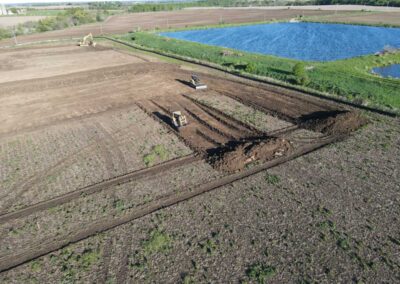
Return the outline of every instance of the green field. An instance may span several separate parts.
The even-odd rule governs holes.
[[[370,73],[372,67],[388,65],[394,63],[400,63],[400,53],[395,54],[389,54],[379,57],[372,55],[330,62],[304,62],[306,76],[309,78],[305,87],[344,98],[348,100],[366,105],[378,107],[382,109],[388,109],[398,113],[400,109],[400,80],[382,78]],[[116,37],[122,40],[152,49],[156,51],[174,54],[220,65],[230,71],[240,73],[248,73],[275,79],[292,84],[297,84],[298,80],[293,72],[294,66],[301,61],[271,56],[250,53],[219,47],[162,37],[155,33],[143,32],[137,32],[123,35]]]
[[[62,10],[42,9],[28,9],[26,15],[27,16],[57,16],[60,12],[64,12]]]

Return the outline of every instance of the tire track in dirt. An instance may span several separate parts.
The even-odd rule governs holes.
[[[103,246],[103,262],[101,266],[101,268],[99,272],[99,276],[97,280],[98,282],[96,283],[106,283],[108,278],[108,273],[112,255],[113,243],[113,237],[109,237],[106,241]]]
[[[255,133],[259,134],[263,134],[263,132],[234,118],[227,115],[221,111],[216,109],[197,100],[186,96],[187,98],[191,100],[196,104],[205,112],[219,121],[228,127],[241,132],[247,132],[249,136]]]
[[[344,139],[348,135],[333,135],[322,142],[308,143],[293,150],[289,155],[281,157],[260,165],[254,167],[245,171],[232,174],[187,190],[183,190],[153,201],[138,207],[125,215],[115,219],[106,218],[100,219],[86,226],[82,229],[73,231],[63,236],[57,236],[42,240],[38,243],[32,244],[26,250],[9,254],[0,258],[0,272],[5,271],[34,259],[60,249],[69,245],[85,239],[91,236],[117,227],[157,211],[164,208],[169,207],[204,193],[214,190],[231,183],[248,177],[270,168],[281,164],[314,151],[334,142]]]
[[[95,122],[95,125],[97,129],[99,129],[104,137],[100,140],[103,145],[107,148],[112,149],[107,151],[110,153],[111,152],[115,152],[116,156],[117,156],[119,161],[119,165],[117,165],[117,168],[121,168],[122,172],[126,172],[129,170],[128,169],[124,155],[119,147],[119,144],[103,125],[99,122]],[[111,173],[110,171],[110,177],[114,174],[114,170],[113,168]],[[111,155],[112,157],[115,155]],[[115,169],[115,164],[114,167]]]
[[[200,123],[204,125],[212,131],[216,132],[229,140],[239,140],[244,137],[249,136],[246,131],[240,130],[236,127],[228,126],[235,124],[233,119],[230,124],[222,118],[217,115],[210,115],[210,110],[209,112],[205,111],[206,107],[201,108],[196,102],[187,98],[184,95],[182,101],[177,102],[183,109]],[[251,134],[250,136],[254,136],[254,133]]]
[[[113,176],[113,168],[114,170],[113,162],[108,149],[104,144],[104,139],[110,139],[110,135],[114,142],[115,141],[109,133],[104,135],[105,137],[102,139],[97,133],[89,138],[90,143],[84,147],[70,154],[66,157],[60,160],[51,166],[31,176],[17,184],[13,186],[9,192],[0,197],[5,198],[11,194],[17,192],[17,193],[14,197],[7,201],[2,205],[3,210],[10,208],[20,197],[25,192],[29,190],[33,186],[38,184],[47,178],[47,177],[55,175],[67,167],[77,162],[77,158],[78,158],[85,154],[89,154],[94,151],[96,151],[97,146],[105,159],[106,165],[107,170],[109,174],[109,178]],[[82,126],[86,128],[93,128],[87,123],[81,122]],[[103,133],[107,131],[100,125],[100,130],[104,129]],[[123,129],[117,131],[118,135]],[[124,171],[126,172],[126,162]]]
[[[76,150],[47,168],[39,172],[34,174],[12,187],[10,191],[0,196],[3,199],[10,195],[11,193],[18,192],[16,196],[2,205],[3,210],[10,208],[22,194],[48,177],[55,175],[67,167],[70,166],[76,162],[78,157],[96,151],[96,147],[99,146],[101,152],[106,160],[106,167],[110,178],[115,176],[112,158],[110,158],[110,154],[107,154],[111,149],[116,150],[117,156],[119,157],[120,165],[122,168],[122,172],[128,172],[127,165],[123,154],[119,148],[119,145],[127,139],[126,135],[126,131],[129,127],[119,129],[111,135],[99,122],[94,122],[95,126],[101,131],[103,137],[98,137],[97,133],[91,136],[88,140],[90,143],[82,148]],[[79,121],[85,128],[93,128],[90,124]],[[5,213],[0,212],[0,216]]]
[[[128,273],[128,265],[130,249],[131,245],[132,235],[129,231],[125,233],[125,237],[123,238],[122,257],[120,262],[120,266],[118,272],[117,278],[116,280],[117,284],[125,284],[126,282],[127,277]]]
[[[91,129],[95,128],[94,133],[95,131],[94,140],[95,146],[99,151],[100,157],[104,158],[105,163],[105,167],[108,173],[108,178],[112,177],[115,167],[112,157],[112,154],[104,140],[109,138],[105,133],[103,133],[107,131],[102,127],[100,123],[96,122],[93,123],[93,126],[88,123],[82,122],[82,123],[87,129]],[[99,132],[100,130],[100,136],[99,134],[98,130]]]
[[[83,195],[89,195],[109,188],[116,185],[120,185],[131,181],[137,179],[146,177],[194,162],[202,159],[202,157],[192,154],[165,162],[152,167],[138,170],[94,184],[82,188],[35,204],[26,207],[22,209],[11,212],[4,213],[0,215],[0,224],[3,224],[12,220],[30,215],[31,214],[64,204],[82,196]]]

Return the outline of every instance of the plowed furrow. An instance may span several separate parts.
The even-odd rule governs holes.
[[[197,120],[195,116],[185,110],[183,106],[175,102],[166,100],[164,97],[156,102],[154,100],[150,101],[155,105],[159,107],[159,111],[170,114],[174,111],[178,110],[183,111],[183,114],[187,116],[188,123],[185,127],[180,127],[177,133],[180,137],[181,136],[192,149],[203,152],[207,150],[228,142],[230,140],[223,135],[219,133],[209,125],[201,120]]]
[[[233,118],[228,116],[222,112],[195,100],[193,100],[201,109],[209,115],[213,117],[226,126],[235,131],[237,131],[246,136],[253,136],[256,134],[261,134],[261,132],[260,131]]]

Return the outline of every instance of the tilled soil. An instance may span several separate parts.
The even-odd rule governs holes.
[[[350,133],[354,131],[368,123],[368,120],[364,117],[358,112],[344,111],[334,112],[328,112],[316,113],[303,117],[302,117],[300,125],[304,128],[330,135],[335,134],[346,133]]]
[[[206,282],[244,282],[257,283],[257,272],[266,271],[265,277],[271,283],[314,282],[378,282],[397,283],[400,278],[398,251],[399,205],[400,200],[397,186],[400,129],[398,120],[374,116],[371,123],[347,140],[269,170],[228,185],[217,191],[210,192],[118,227],[103,234],[99,234],[0,274],[1,281],[5,283],[17,283],[35,281],[43,283],[66,282],[114,282],[118,279],[127,283],[150,282],[166,282],[177,283],[185,281]],[[153,240],[161,241],[159,246],[152,247]]]
[[[226,172],[234,172],[242,170],[249,164],[255,161],[261,162],[265,162],[284,155],[292,148],[290,142],[282,138],[268,138],[270,139],[255,140],[237,145],[236,145],[231,149],[223,149],[223,153],[219,153],[214,155],[209,158],[211,164],[218,170]]]
[[[51,56],[60,56],[57,66],[62,71],[53,77],[44,73],[39,77],[0,83],[1,105],[0,154],[3,162],[0,168],[2,218],[0,224],[1,243],[0,270],[5,269],[49,253],[65,255],[64,261],[85,262],[82,267],[90,268],[101,256],[103,249],[88,248],[81,251],[85,256],[81,258],[69,251],[59,250],[69,244],[89,238],[94,234],[107,231],[154,212],[204,193],[250,177],[270,167],[281,164],[343,138],[342,131],[336,131],[331,135],[298,128],[299,119],[313,115],[318,132],[325,128],[319,126],[318,113],[346,111],[340,106],[280,88],[231,80],[199,73],[208,86],[206,91],[196,92],[185,83],[192,73],[171,64],[148,62],[135,56],[129,64],[120,61],[117,67],[110,59],[121,56],[131,60],[129,54],[100,48],[87,51],[88,57],[95,58],[104,67],[96,68],[90,64],[83,70],[73,64],[75,49],[78,55],[87,54],[80,49],[59,46],[50,48],[14,50],[14,56],[21,54],[24,76],[35,76],[35,70],[53,70]],[[258,106],[259,110],[284,122],[275,124],[283,127],[274,127],[274,136],[224,112],[199,101],[195,98],[209,92],[234,99],[239,107]],[[123,254],[117,260],[112,257],[113,252],[104,248],[105,263],[96,270],[103,280],[115,276],[118,281],[129,282],[130,268],[137,264],[128,253],[134,238],[128,233],[104,242],[112,247],[115,241]],[[232,166],[243,164],[244,170],[228,175],[193,156],[169,170],[161,165],[158,175],[140,171],[146,168],[168,161],[195,152],[205,157],[232,148],[241,158],[228,163],[227,171],[232,173]],[[189,125],[178,129],[172,126],[170,114],[178,109],[187,116]],[[68,282],[80,273],[60,263],[64,268],[54,273],[63,273],[62,279]],[[212,240],[199,240],[200,245],[206,252],[214,250]],[[347,125],[329,120],[336,130],[349,129]],[[348,116],[338,116],[344,123]],[[12,271],[1,275],[5,279]],[[109,54],[103,58],[95,54]],[[247,166],[247,161],[256,162]],[[8,72],[16,72],[12,67]],[[268,138],[261,142],[260,137]],[[231,148],[242,143],[241,147]]]

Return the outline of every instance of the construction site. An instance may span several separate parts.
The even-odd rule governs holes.
[[[391,225],[399,222],[398,166],[400,154],[400,131],[398,118],[378,114],[305,92],[243,78],[210,68],[141,51],[84,33],[79,41],[74,40],[0,49],[0,283],[242,283],[333,282],[396,282],[400,279],[399,228]]]

